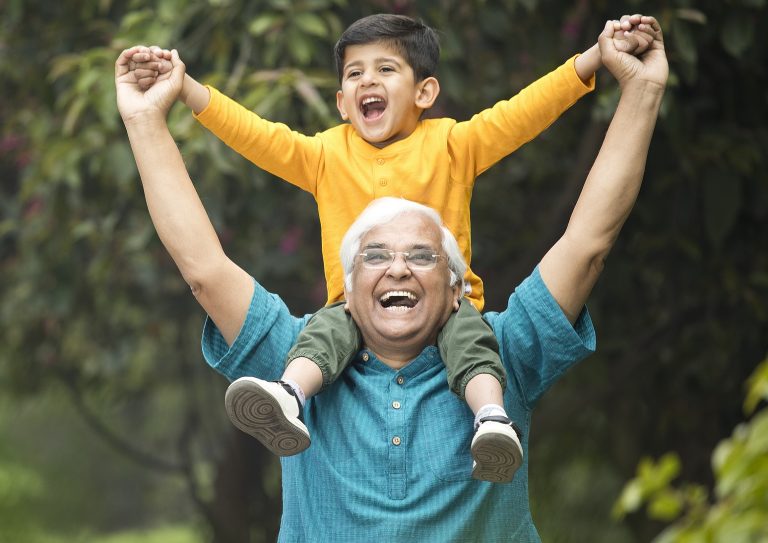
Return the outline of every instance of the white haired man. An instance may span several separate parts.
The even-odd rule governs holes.
[[[303,415],[316,440],[304,453],[281,459],[284,503],[279,541],[417,541],[454,542],[540,541],[528,508],[526,462],[510,484],[498,485],[473,479],[466,458],[471,429],[471,411],[446,387],[445,369],[435,344],[438,332],[461,298],[460,283],[452,281],[450,259],[445,259],[444,230],[427,211],[410,205],[390,217],[361,228],[346,253],[346,304],[360,330],[364,347],[338,381],[308,402]],[[532,274],[516,287],[504,311],[484,315],[498,340],[510,382],[503,399],[508,413],[521,424],[523,449],[527,449],[533,405],[564,372],[595,349],[595,336],[585,303],[604,266],[604,262],[639,193],[649,145],[668,74],[660,28],[654,22],[648,30],[656,39],[639,59],[616,50],[611,41],[614,25],[608,21],[599,42],[603,61],[621,85],[621,99],[598,156],[588,176],[565,233],[544,256]],[[208,316],[203,333],[203,352],[208,364],[231,380],[250,374],[272,380],[282,375],[282,361],[309,317],[293,318],[281,299],[264,288],[225,255],[165,124],[165,116],[181,86],[184,68],[174,51],[172,77],[143,93],[128,68],[129,50],[116,60],[117,101],[135,154],[151,216],[159,236]],[[414,302],[399,310],[381,302],[393,293],[404,293]],[[413,254],[421,250],[434,256],[434,262],[414,259]],[[397,201],[371,204],[387,207],[400,205]]]

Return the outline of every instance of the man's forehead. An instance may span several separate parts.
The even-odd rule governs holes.
[[[432,221],[420,214],[414,213],[405,213],[386,223],[376,226],[366,233],[361,240],[361,247],[375,247],[392,248],[396,246],[403,248],[425,247],[434,248],[441,244],[441,233],[439,227]]]

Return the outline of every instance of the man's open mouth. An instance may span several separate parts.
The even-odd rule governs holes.
[[[380,118],[383,114],[387,106],[386,102],[383,98],[376,96],[369,96],[362,99],[360,105],[360,109],[365,119],[371,121]]]
[[[383,308],[392,311],[397,311],[404,312],[413,309],[417,304],[419,300],[413,293],[406,291],[391,291],[386,293],[379,298],[379,302]]]

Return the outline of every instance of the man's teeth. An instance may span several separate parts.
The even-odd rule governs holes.
[[[404,297],[410,300],[417,301],[417,299],[415,295],[409,292],[405,291],[390,291],[381,296],[380,301],[383,303],[387,302],[390,298],[395,297]]]
[[[383,99],[379,97],[368,97],[364,99],[363,99],[361,105],[366,105],[377,102],[383,102]]]

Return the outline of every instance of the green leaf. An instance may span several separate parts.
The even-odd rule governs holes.
[[[283,18],[279,15],[271,13],[267,13],[258,16],[252,20],[248,28],[249,33],[255,36],[261,36],[279,25]]]
[[[754,38],[754,26],[755,22],[754,17],[743,13],[732,13],[727,16],[725,23],[722,28],[720,37],[723,45],[727,52],[738,59],[742,55],[752,43]]]
[[[303,31],[311,35],[319,37],[328,37],[328,28],[322,18],[313,13],[305,13],[307,12],[299,14],[293,18],[293,23]]]

